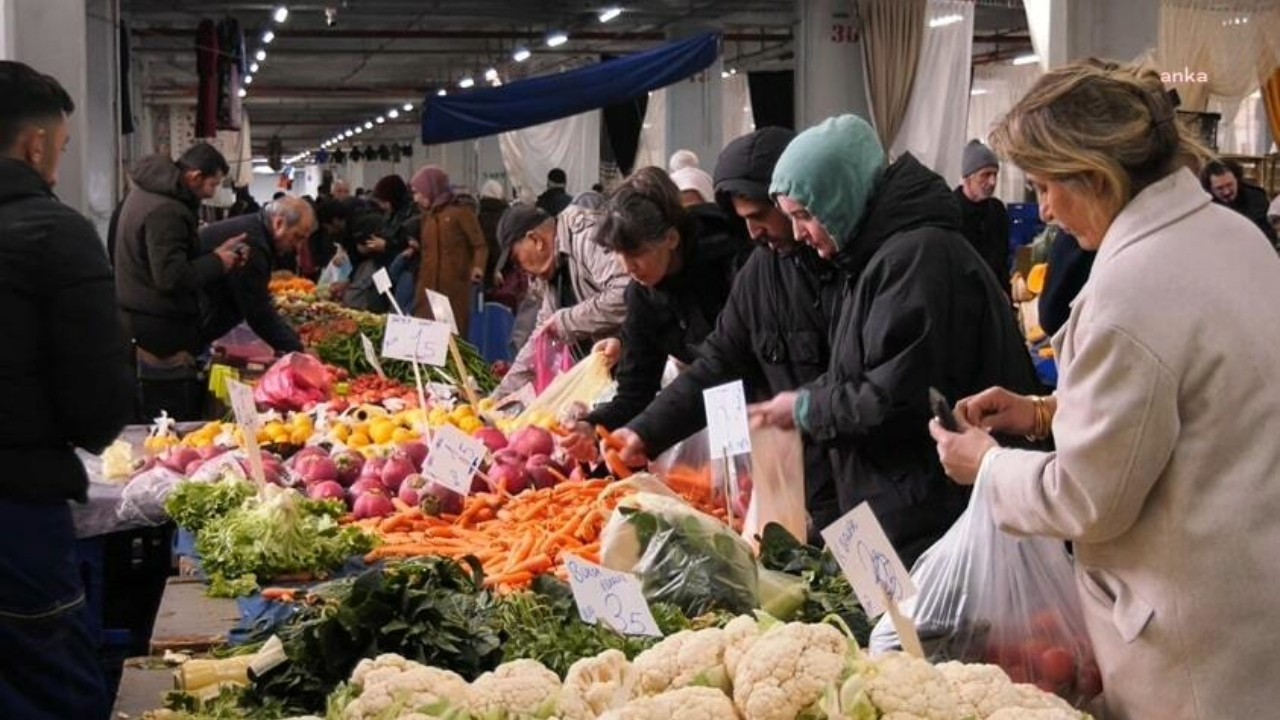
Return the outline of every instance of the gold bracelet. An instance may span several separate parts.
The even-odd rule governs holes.
[[[1029,442],[1039,442],[1044,440],[1050,435],[1052,419],[1047,404],[1046,399],[1042,396],[1030,396],[1034,409],[1034,423],[1032,432],[1025,436]]]

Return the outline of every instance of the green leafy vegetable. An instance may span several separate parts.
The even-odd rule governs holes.
[[[834,557],[829,551],[802,543],[780,525],[769,522],[760,533],[760,565],[768,571],[777,571],[801,578],[809,585],[805,600],[791,620],[814,623],[823,621],[830,615],[837,615],[847,624],[858,643],[865,647],[872,629],[871,624]]]
[[[198,532],[210,521],[220,517],[239,507],[254,494],[254,488],[247,483],[229,480],[214,483],[182,482],[170,495],[165,503],[165,509],[179,526],[192,532]]]
[[[252,496],[234,510],[208,520],[197,534],[196,547],[204,570],[216,584],[214,588],[220,595],[235,596],[252,590],[245,578],[270,579],[286,574],[301,573],[323,574],[338,568],[351,556],[369,552],[374,540],[357,528],[340,526],[338,519],[346,510],[337,502],[307,500],[295,491],[267,485],[262,495]]]

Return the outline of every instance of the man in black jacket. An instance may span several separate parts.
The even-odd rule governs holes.
[[[789,219],[773,205],[767,190],[776,161],[795,134],[791,131],[770,126],[736,139],[727,145],[716,163],[714,185],[717,202],[731,215],[745,222],[748,234],[759,245],[739,273],[715,328],[701,348],[701,357],[664,390],[644,412],[615,434],[623,441],[623,461],[638,466],[645,456],[654,457],[707,425],[702,390],[742,378],[750,400],[763,400],[813,381],[825,371],[831,353],[827,335],[839,312],[842,286],[839,272],[808,248],[795,242]],[[829,463],[820,447],[806,447],[805,480],[808,509],[817,530],[836,519],[837,508]]]
[[[561,168],[553,168],[548,174],[547,178],[548,188],[535,200],[535,205],[551,215],[557,215],[572,203],[572,196],[566,191],[567,179],[566,173]]]
[[[211,252],[200,251],[197,236],[199,203],[213,196],[229,168],[224,158],[212,146],[201,143],[188,150],[176,163],[163,154],[145,158],[132,171],[133,188],[120,208],[115,228],[115,250],[116,288],[125,328],[134,341],[141,396],[140,420],[148,420],[163,411],[180,420],[199,419],[203,386],[198,378],[197,357],[204,349],[199,332],[201,290],[243,262],[236,250],[244,238],[231,238]]]
[[[998,158],[986,145],[975,139],[964,148],[962,159],[962,183],[953,190],[961,210],[961,232],[991,269],[1004,290],[1008,295],[1010,276],[1010,227],[1008,214],[1004,205],[994,194],[999,172]]]
[[[245,266],[215,282],[208,288],[206,312],[202,322],[202,343],[214,341],[243,321],[264,341],[279,353],[299,352],[303,349],[297,333],[278,315],[268,288],[272,273],[280,268],[280,258],[292,255],[300,243],[307,242],[316,227],[315,213],[307,201],[297,198],[287,197],[272,202],[260,212],[207,225],[199,231],[201,247],[207,251],[235,238],[243,238],[247,249]]]
[[[867,501],[907,567],[946,531],[968,504],[967,492],[947,479],[928,431],[930,386],[953,400],[998,384],[1030,393],[1038,388],[1032,363],[1000,285],[979,255],[959,235],[959,207],[944,181],[907,153],[890,166],[874,130],[862,119],[845,114],[798,134],[778,161],[770,188],[780,207],[791,217],[797,237],[837,264],[847,275],[843,304],[833,333],[830,360],[825,373],[796,392],[787,392],[749,409],[754,421],[785,428],[799,427],[807,443],[823,445],[831,462],[842,513]]]
[[[6,389],[0,399],[0,532],[0,716],[30,720],[108,717],[110,708],[96,654],[97,638],[91,637],[86,621],[84,588],[74,554],[74,531],[68,500],[86,500],[88,478],[74,448],[100,453],[117,435],[131,415],[133,390],[128,364],[128,346],[119,322],[109,264],[101,241],[89,221],[59,202],[51,191],[68,137],[67,116],[74,110],[72,101],[56,80],[16,62],[0,62],[0,297],[0,334],[11,343],[0,357],[0,374]]]
[[[1244,182],[1240,166],[1234,162],[1211,161],[1205,165],[1201,172],[1200,177],[1203,188],[1212,195],[1214,202],[1232,209],[1248,218],[1260,229],[1274,247],[1279,243],[1276,231],[1268,219],[1269,201],[1265,191],[1261,188]]]

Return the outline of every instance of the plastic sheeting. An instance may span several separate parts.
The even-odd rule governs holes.
[[[714,62],[720,51],[720,34],[705,33],[641,53],[562,73],[521,80],[499,87],[440,97],[433,94],[424,99],[421,121],[422,141],[427,145],[488,136],[540,124],[631,99],[640,94],[677,82],[706,68]]]

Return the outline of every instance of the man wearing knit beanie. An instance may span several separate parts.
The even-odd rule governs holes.
[[[557,215],[572,203],[572,196],[566,191],[567,177],[565,171],[559,168],[553,168],[547,174],[547,190],[536,198],[535,205],[551,215]]]
[[[805,130],[788,145],[774,168],[770,190],[780,208],[790,216],[797,239],[813,247],[846,273],[841,310],[832,330],[829,362],[819,378],[748,409],[754,423],[801,431],[805,444],[822,447],[831,463],[840,514],[868,502],[907,567],[947,531],[968,504],[968,492],[946,478],[929,432],[929,386],[954,400],[996,385],[1021,393],[1035,392],[1039,383],[1002,288],[959,234],[958,207],[944,180],[907,153],[890,164],[873,128],[863,119],[846,114]]]
[[[954,191],[961,208],[962,233],[991,269],[1004,290],[1008,293],[1010,274],[1009,221],[1006,206],[994,194],[999,172],[999,162],[992,150],[975,138],[967,144],[962,154],[962,182]]]

